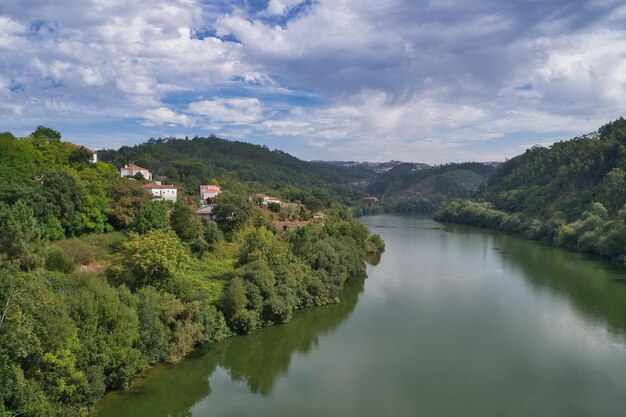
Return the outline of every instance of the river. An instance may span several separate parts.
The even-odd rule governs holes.
[[[158,365],[129,391],[109,393],[98,405],[98,417],[221,416],[375,417],[388,416],[479,417],[626,416],[626,274],[603,260],[553,248],[505,234],[466,227],[440,224],[424,217],[372,216],[361,219],[373,232],[381,234],[386,243],[386,251],[368,267],[367,277],[354,277],[344,290],[339,304],[299,311],[289,324],[264,329],[252,335],[233,338],[193,355],[177,365]]]

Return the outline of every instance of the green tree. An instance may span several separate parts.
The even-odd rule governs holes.
[[[171,227],[181,240],[185,242],[192,242],[202,236],[202,225],[201,221],[192,208],[181,201],[177,201],[173,206],[173,210],[170,216]]]
[[[126,229],[131,225],[135,217],[139,211],[147,202],[151,201],[151,195],[136,181],[125,178],[119,178],[114,181],[112,185],[108,190],[108,196],[111,201],[109,208],[109,220],[117,229]]]
[[[55,170],[44,174],[41,181],[45,197],[52,211],[51,212],[60,222],[67,236],[75,236],[81,234],[83,226],[80,215],[83,201],[84,191],[81,185],[69,172],[61,170]]]
[[[10,261],[18,265],[25,270],[29,270],[42,265],[44,259],[43,255],[44,243],[41,229],[33,215],[33,210],[20,200],[11,207],[4,204],[0,203],[0,234],[0,252],[4,254]]]
[[[152,230],[158,230],[165,231],[170,230],[169,209],[168,203],[159,201],[150,201],[140,208],[131,225],[130,229],[137,233],[144,234]]]
[[[151,230],[143,235],[131,234],[128,241],[123,244],[110,269],[112,276],[125,283],[132,288],[137,288],[144,285],[152,285],[156,287],[162,287],[166,281],[171,279],[178,273],[188,268],[191,260],[188,250],[173,231]]]
[[[228,190],[215,197],[214,212],[218,223],[223,230],[228,232],[236,230],[244,226],[247,222],[252,212],[252,206],[247,200],[245,194],[232,192]]]

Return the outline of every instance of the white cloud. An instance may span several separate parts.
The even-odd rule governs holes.
[[[192,26],[203,25],[200,1],[184,0],[177,1],[153,0],[148,4],[134,5],[119,1],[92,0],[80,3],[59,1],[54,9],[46,2],[40,1],[28,8],[17,2],[8,8],[13,12],[8,17],[0,16],[0,48],[3,52],[3,65],[0,71],[5,79],[19,79],[31,96],[15,95],[13,100],[29,107],[33,113],[43,114],[43,108],[34,107],[44,99],[55,102],[69,100],[75,104],[78,112],[89,113],[91,108],[97,108],[105,114],[123,114],[127,117],[142,118],[146,110],[149,114],[162,106],[162,99],[173,91],[198,90],[228,82],[235,77],[242,77],[252,72],[239,56],[240,45],[210,37],[198,39],[192,35]],[[58,112],[45,115],[48,120],[66,119],[68,115]],[[264,75],[257,71],[257,78],[261,79]],[[47,22],[36,20],[42,18],[51,19]],[[0,120],[6,115],[0,112]]]
[[[146,120],[145,123],[148,126],[154,126],[166,124],[179,125],[186,126],[190,125],[192,121],[189,116],[183,114],[179,114],[170,109],[166,107],[160,107],[155,109],[151,109],[144,112],[144,116]]]
[[[220,122],[236,124],[249,124],[257,122],[261,119],[263,112],[262,103],[256,98],[216,98],[212,100],[204,100],[191,103],[188,110],[194,114],[206,117],[213,122]]]

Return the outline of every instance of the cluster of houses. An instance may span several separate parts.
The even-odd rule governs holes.
[[[152,181],[142,187],[151,194],[155,200],[177,201],[178,193],[177,187],[173,185],[163,185],[161,181],[153,180],[153,175],[151,171],[146,168],[142,167],[131,162],[124,165],[119,171],[121,177],[134,177],[140,174],[145,180]],[[200,185],[200,208],[197,213],[203,216],[211,215],[213,207],[213,199],[222,192],[220,187],[212,185]],[[256,196],[259,203],[265,206],[273,203],[277,204],[281,204],[280,199],[263,194],[257,194]],[[75,149],[84,149],[92,155],[91,162],[94,163],[98,162],[97,152],[85,146],[75,144],[69,141],[65,143]]]
[[[162,184],[161,181],[153,180],[153,176],[152,172],[132,162],[123,166],[119,171],[121,177],[134,177],[139,174],[145,179],[152,182],[143,185],[143,188],[152,195],[153,199],[163,201],[177,201],[178,195],[178,190],[176,186]],[[200,195],[199,204],[200,208],[196,212],[197,215],[206,220],[210,220],[214,219],[213,210],[213,204],[214,200],[222,191],[219,186],[211,185],[201,185],[199,191]],[[263,206],[267,206],[271,204],[282,204],[281,199],[260,193],[256,195],[256,199],[250,198],[250,202],[256,202]],[[70,142],[65,142],[70,146],[76,149],[83,149],[92,154],[91,163],[97,163],[97,152],[84,146],[75,144]],[[319,218],[324,215],[320,212],[314,214],[314,218]],[[371,198],[375,199],[375,197],[366,197],[366,199]]]

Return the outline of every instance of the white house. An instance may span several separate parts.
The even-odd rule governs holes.
[[[84,146],[75,144],[70,142],[64,142],[73,148],[78,150],[79,149],[83,149],[91,153],[92,157],[90,162],[95,164],[96,162],[97,164],[97,152],[91,149]]]
[[[177,188],[172,185],[162,185],[153,183],[143,185],[143,188],[152,194],[154,200],[160,200],[177,201]]]
[[[264,194],[259,193],[257,196],[259,200],[259,202],[263,205],[267,205],[271,203],[280,204],[281,204],[281,200],[275,197],[268,196]]]
[[[200,185],[200,207],[204,207],[212,204],[215,197],[221,193],[221,188],[217,186],[211,185]]]
[[[120,169],[120,175],[123,177],[132,177],[138,173],[141,173],[144,178],[151,181],[152,179],[152,173],[145,168],[135,165],[132,162],[130,165],[126,165]]]

